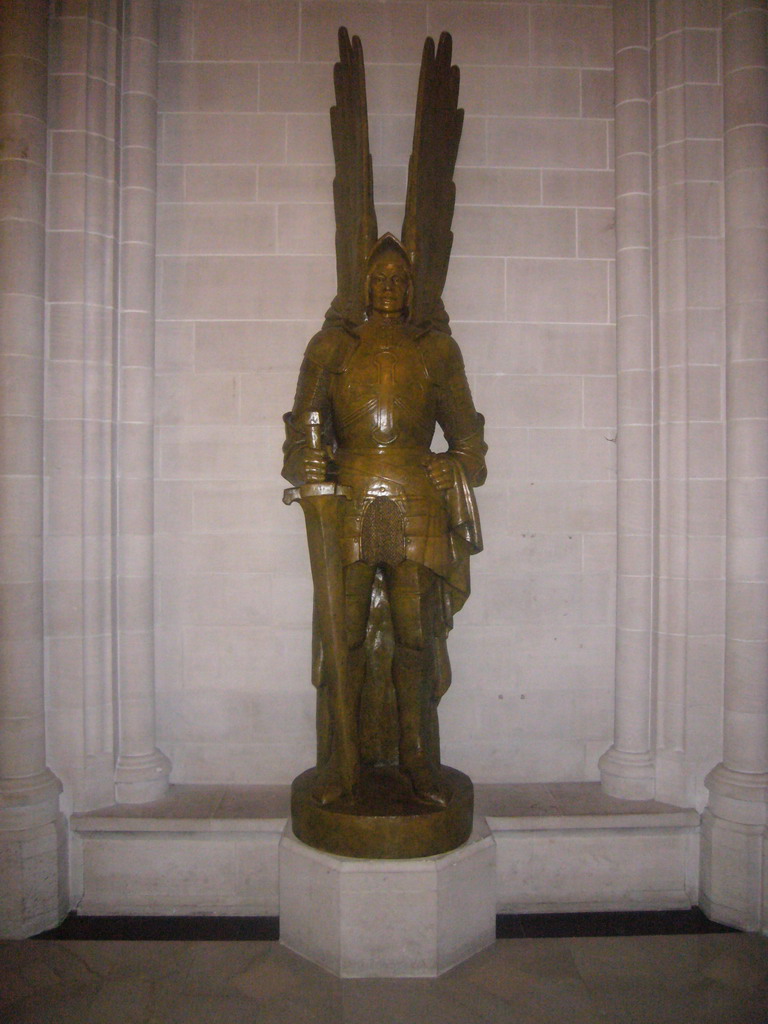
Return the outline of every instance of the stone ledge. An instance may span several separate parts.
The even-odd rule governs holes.
[[[290,785],[277,786],[198,785],[178,784],[171,786],[166,796],[151,803],[138,805],[118,804],[92,811],[75,813],[70,818],[71,829],[77,833],[134,832],[281,832],[288,817],[290,801]]]
[[[476,811],[485,816],[492,831],[583,830],[620,829],[699,828],[700,814],[694,808],[684,808],[651,800],[631,801],[617,798],[604,794],[598,781],[573,783],[505,784],[480,784],[475,786]]]
[[[653,801],[628,801],[604,795],[598,782],[475,785],[475,811],[486,818],[492,831],[639,828],[698,828],[700,817],[696,810]],[[281,831],[289,815],[290,786],[197,785],[177,784],[171,786],[167,795],[152,803],[137,805],[122,804],[73,814],[69,821],[75,832],[178,832]]]
[[[700,818],[696,810],[653,801],[630,801],[603,794],[599,783],[558,783],[548,784],[477,786],[476,801],[483,809],[497,845],[497,912],[546,913],[633,909],[665,909],[691,907],[698,896],[698,861]]]
[[[116,805],[72,816],[73,902],[83,914],[186,915],[278,915],[278,847],[289,814],[290,786],[173,785],[164,798],[145,805]],[[534,784],[480,784],[475,786],[475,812],[486,821],[496,843],[496,912],[530,913],[587,910],[664,909],[688,907],[697,902],[700,819],[697,811],[652,801],[632,802],[604,795],[598,782]]]

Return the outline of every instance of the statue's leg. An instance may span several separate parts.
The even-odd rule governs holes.
[[[423,566],[406,561],[388,572],[395,645],[393,660],[393,678],[397,697],[400,732],[400,766],[410,779],[417,796],[428,802],[444,805],[447,801],[440,774],[439,751],[434,720],[434,630],[437,594],[436,577]]]
[[[375,568],[362,562],[356,562],[344,568],[345,604],[345,622],[348,650],[348,682],[350,697],[355,709],[355,721],[358,721],[360,697],[365,675],[365,651],[364,646],[375,573]]]
[[[396,698],[392,680],[392,657],[394,644],[388,592],[383,576],[383,570],[379,566],[374,577],[364,650],[365,654],[364,680],[360,700],[360,750],[361,764],[372,766],[398,765],[398,741],[399,733]]]
[[[360,696],[365,670],[365,657],[364,644],[373,579],[375,570],[361,562],[344,567],[345,611],[345,626],[347,641],[347,672],[343,702],[348,719],[349,732],[353,738],[353,743],[359,754],[359,718]],[[329,754],[322,764],[318,761],[317,779],[313,791],[314,798],[324,805],[330,803],[346,794],[348,787],[344,785],[338,762],[338,749],[332,711],[326,694],[321,708],[321,698],[318,702],[318,714],[323,713],[322,731],[327,737],[325,747]],[[327,686],[320,689],[327,691]]]

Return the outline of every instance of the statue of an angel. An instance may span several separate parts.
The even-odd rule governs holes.
[[[284,500],[301,500],[306,516],[315,593],[312,678],[318,690],[318,764],[308,775],[309,801],[318,808],[391,815],[394,804],[408,815],[437,813],[451,806],[457,773],[441,766],[436,705],[451,683],[446,641],[454,616],[469,594],[469,556],[482,549],[480,526],[473,491],[486,478],[483,418],[475,410],[458,345],[452,337],[441,297],[450,256],[455,189],[452,179],[464,116],[458,102],[459,70],[451,64],[451,37],[444,32],[437,47],[427,38],[422,61],[402,242],[389,233],[378,239],[369,148],[363,56],[359,39],[339,30],[340,60],[335,67],[336,106],[330,111],[336,167],[334,186],[338,290],[321,331],[311,339],[302,363],[292,412],[285,415],[284,475],[294,486]],[[437,424],[442,430],[448,449],[437,454],[430,449]],[[365,855],[396,856],[408,853],[366,851]],[[320,841],[313,845],[346,851]]]

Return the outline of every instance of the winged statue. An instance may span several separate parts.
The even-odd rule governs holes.
[[[293,782],[293,831],[311,845],[352,856],[419,856],[460,845],[471,829],[472,789],[467,776],[441,764],[437,706],[452,681],[446,641],[456,613],[469,595],[469,557],[483,548],[474,491],[486,478],[483,418],[474,407],[461,355],[442,301],[453,237],[451,229],[455,200],[454,173],[464,115],[458,106],[459,69],[452,65],[451,35],[426,40],[423,51],[401,240],[388,233],[378,237],[369,139],[362,43],[341,27],[331,122],[335,164],[333,189],[336,224],[337,291],[320,330],[306,348],[291,412],[286,414],[283,475],[291,484],[283,500],[300,502],[305,514],[314,588],[313,681],[317,689],[317,765]],[[437,426],[445,439],[445,451],[431,449]]]

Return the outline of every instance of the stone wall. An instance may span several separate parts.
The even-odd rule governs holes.
[[[289,407],[301,354],[335,291],[329,116],[338,24],[363,36],[380,228],[399,232],[421,46],[426,35],[451,30],[467,116],[459,162],[454,252],[445,297],[491,446],[488,484],[478,493],[487,548],[474,562],[474,592],[451,637],[454,683],[441,708],[444,758],[482,782],[600,782],[604,793],[627,800],[660,799],[703,810],[700,902],[712,916],[744,928],[764,928],[768,758],[767,458],[768,130],[766,0],[350,3],[319,0],[33,0],[0,6],[0,348],[0,567],[0,882],[5,934],[23,936],[56,921],[68,904],[66,813],[151,801],[176,783],[286,783],[313,760],[314,710],[309,675],[310,582],[301,515],[281,505],[280,415]]]

